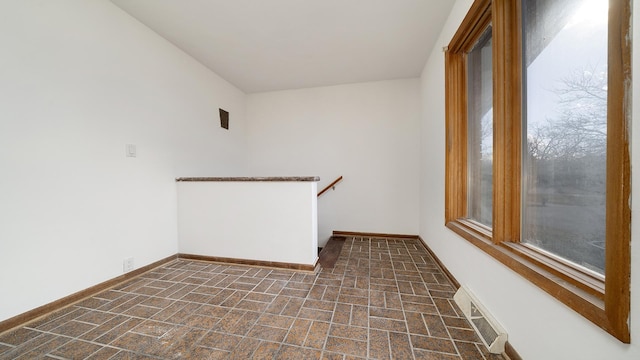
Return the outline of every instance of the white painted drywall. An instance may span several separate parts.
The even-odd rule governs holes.
[[[0,4],[0,321],[122,274],[124,258],[133,257],[136,268],[177,253],[176,176],[242,175],[245,169],[244,94],[142,25],[108,1],[64,0],[3,0]],[[219,128],[218,107],[230,110],[230,131]],[[125,158],[125,144],[137,144],[137,158]]]
[[[319,190],[341,175],[345,178],[335,189],[324,194],[318,199],[319,242],[321,247],[327,241],[333,230],[417,234],[418,226],[419,129],[419,80],[406,79],[254,94],[247,95],[247,122],[249,171],[253,175],[319,175],[321,179],[318,185]]]
[[[201,182],[178,182],[178,236],[180,253],[229,258],[280,262],[315,266],[317,258],[317,182],[243,182],[223,181]]]
[[[444,58],[441,48],[447,45],[471,4],[472,0],[458,0],[424,69],[422,77],[422,113],[420,203],[420,234],[457,279],[470,287],[508,332],[510,342],[524,359],[579,359],[583,360],[622,359],[640,359],[640,264],[640,208],[636,201],[633,205],[632,232],[632,264],[631,345],[623,344],[567,307],[444,227],[444,169],[445,165]],[[640,132],[635,130],[632,134],[632,169],[640,169]],[[636,76],[633,82],[634,119],[640,118],[640,79]],[[633,176],[632,193],[640,192],[640,177]],[[634,55],[634,68],[640,68],[640,53],[635,46]],[[634,28],[634,39],[640,39],[640,28]],[[634,0],[634,9],[640,9],[640,1]],[[640,23],[640,17],[637,11],[634,18],[636,24]]]

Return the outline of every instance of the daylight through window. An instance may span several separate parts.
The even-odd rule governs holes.
[[[451,41],[445,55],[447,123],[446,184],[446,203],[445,216],[448,227],[624,342],[629,342],[630,208],[630,176],[628,130],[631,113],[624,101],[629,95],[631,65],[629,28],[631,13],[631,0],[476,0]]]

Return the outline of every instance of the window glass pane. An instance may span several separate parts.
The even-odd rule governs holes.
[[[468,207],[467,211],[468,217],[487,226],[492,227],[492,175],[493,153],[493,97],[491,27],[488,27],[473,48],[467,55],[468,131],[467,135],[468,163]]]
[[[604,268],[607,113],[607,31],[608,0],[527,0],[523,1],[524,45],[526,136],[523,167],[523,214],[522,242],[531,245],[604,275]]]

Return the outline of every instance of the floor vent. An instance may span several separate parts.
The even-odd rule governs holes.
[[[507,340],[507,334],[500,324],[495,320],[478,300],[470,291],[466,286],[461,286],[454,296],[454,300],[461,309],[464,315],[470,322],[490,352],[496,354],[500,354],[504,352],[505,344]]]

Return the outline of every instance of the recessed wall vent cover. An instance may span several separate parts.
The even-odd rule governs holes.
[[[229,128],[229,112],[220,108],[219,111],[220,121],[221,127],[228,130]]]
[[[490,352],[496,354],[500,354],[504,352],[505,344],[507,340],[507,333],[502,327],[470,291],[466,286],[461,286],[454,296],[454,300],[479,335],[481,339]]]

